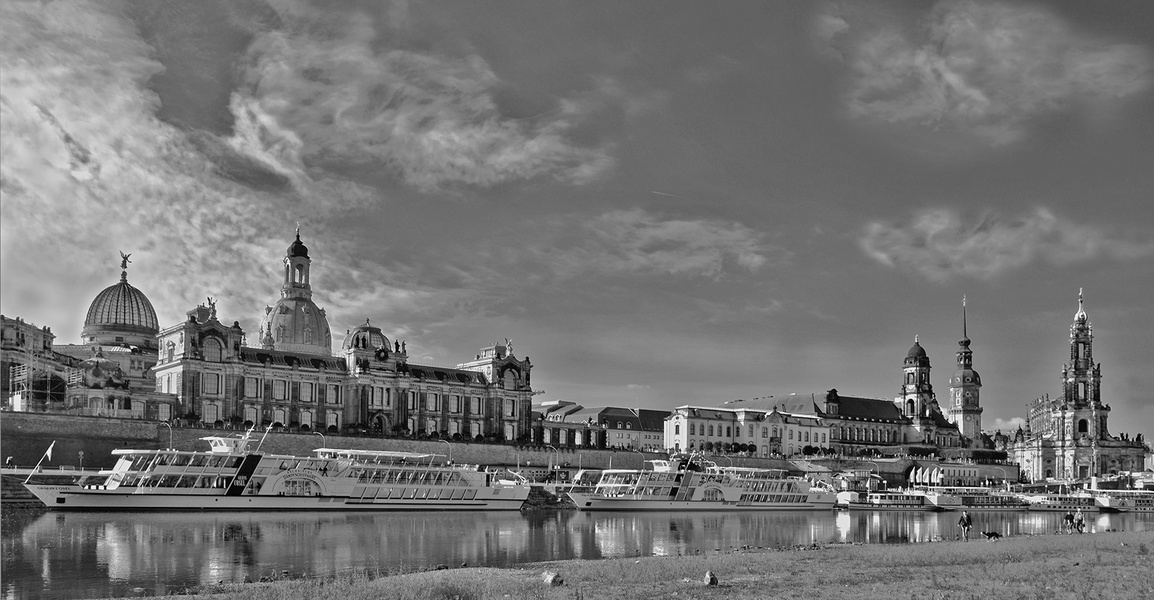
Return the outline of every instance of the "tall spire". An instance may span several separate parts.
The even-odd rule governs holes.
[[[963,295],[963,300],[962,304],[963,308],[963,338],[968,339],[967,327],[966,310],[966,297],[967,296]]]

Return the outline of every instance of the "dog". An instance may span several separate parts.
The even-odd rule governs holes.
[[[999,541],[1003,537],[1000,533],[993,531],[982,531],[982,535],[986,536],[988,542],[992,542]]]

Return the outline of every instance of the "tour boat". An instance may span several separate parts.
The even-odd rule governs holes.
[[[1134,490],[1130,489],[1108,490],[1099,489],[1094,491],[1095,502],[1101,512],[1154,512],[1154,490]]]
[[[837,494],[837,507],[856,510],[919,511],[940,511],[953,510],[962,507],[959,497],[940,492],[911,489],[902,490],[854,491],[842,491]]]
[[[648,460],[644,469],[604,469],[593,491],[571,490],[567,492],[579,511],[735,511],[758,510],[808,510],[833,508],[836,493],[820,483],[786,475],[786,471],[774,469],[722,467],[689,458],[675,457],[668,460]]]
[[[1016,495],[1029,502],[1028,511],[1056,512],[1066,512],[1075,511],[1080,509],[1084,512],[1098,512],[1099,508],[1094,495],[1085,491],[1077,491],[1065,493],[1035,493],[1021,492]]]
[[[1017,495],[1006,491],[993,488],[977,486],[932,486],[918,489],[939,493],[957,499],[957,504],[954,508],[970,510],[991,511],[1016,511],[1025,510],[1030,506],[1030,502]]]
[[[531,486],[476,467],[434,462],[438,455],[401,452],[320,448],[308,457],[259,453],[259,445],[251,451],[251,430],[240,437],[202,437],[211,446],[208,451],[117,449],[112,454],[119,457],[114,467],[69,485],[25,483],[26,487],[51,509],[74,510],[358,510],[381,511],[412,510],[519,510],[527,497]]]

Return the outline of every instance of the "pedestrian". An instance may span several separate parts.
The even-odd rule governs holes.
[[[1078,533],[1083,533],[1085,528],[1085,518],[1081,508],[1079,507],[1074,517],[1074,527]]]
[[[10,456],[6,458],[5,465],[6,468],[13,468],[15,467],[14,456]]]
[[[968,541],[969,533],[972,526],[972,520],[967,511],[963,511],[958,523],[961,529],[963,541]]]
[[[1074,527],[1075,516],[1069,509],[1064,516],[1064,520],[1066,527],[1066,531],[1068,534],[1073,533]]]

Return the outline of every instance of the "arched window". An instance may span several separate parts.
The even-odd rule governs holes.
[[[174,356],[175,344],[169,340],[166,347],[167,353],[167,362],[170,362],[174,360]]]
[[[622,429],[623,427],[623,426],[622,422],[618,421],[616,423],[616,428],[618,429]]]
[[[1088,433],[1088,422],[1085,418],[1078,421],[1078,433]]]
[[[295,266],[293,275],[294,283],[304,283],[304,264],[299,264]]]
[[[206,338],[203,343],[203,348],[204,360],[207,362],[221,362],[223,357],[223,349],[220,341],[214,338]]]
[[[631,423],[627,423],[629,422],[625,423],[625,429],[630,430],[631,428]]]

